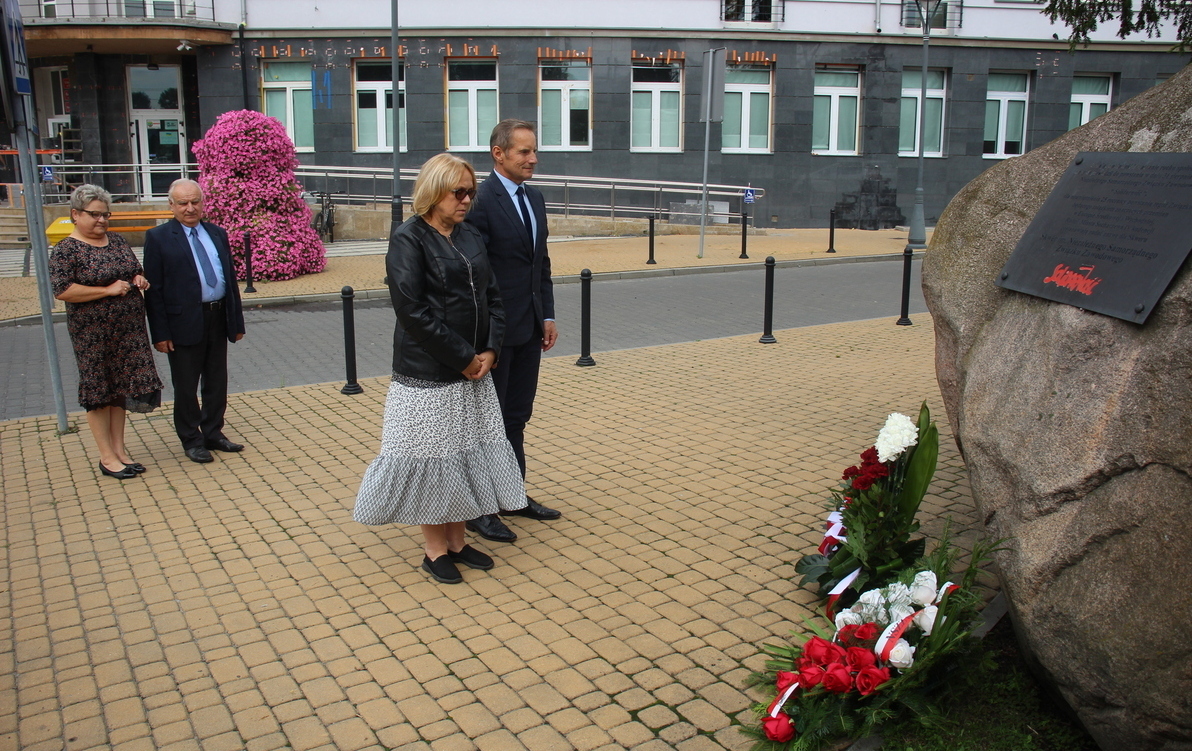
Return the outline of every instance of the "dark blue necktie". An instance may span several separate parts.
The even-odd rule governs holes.
[[[535,247],[535,242],[533,226],[531,219],[531,214],[525,196],[525,190],[524,186],[519,185],[516,191],[520,208],[521,216],[524,224],[531,249]]]
[[[190,238],[192,247],[197,257],[205,279],[208,286],[214,288],[217,284],[217,280],[214,268],[206,251],[199,240],[197,233],[197,229],[192,227],[190,230]]]

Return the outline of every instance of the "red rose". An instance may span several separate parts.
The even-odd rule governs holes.
[[[777,742],[785,742],[794,738],[796,734],[796,729],[790,717],[784,713],[779,713],[774,717],[767,716],[762,723],[763,730],[765,735],[769,740]]]
[[[839,642],[846,645],[850,645],[855,637],[854,635],[859,626],[855,624],[849,624],[842,627],[837,633],[836,637]]]
[[[857,627],[857,629],[853,634],[854,641],[862,643],[870,641],[874,641],[878,638],[880,631],[875,623],[869,622]]]
[[[855,680],[857,689],[859,693],[866,696],[871,694],[878,690],[880,686],[890,679],[890,672],[888,668],[880,668],[872,666],[863,669],[858,673]]]
[[[799,677],[800,685],[807,690],[820,684],[824,675],[824,668],[810,660],[807,660],[799,665]]]
[[[860,474],[861,470],[858,466],[851,466],[844,470],[841,479],[846,481]]]
[[[776,685],[779,695],[794,683],[798,681],[799,677],[797,673],[788,671],[778,671],[777,676]]]
[[[876,657],[874,653],[867,649],[856,647],[848,647],[846,655],[846,665],[854,672],[876,666]]]
[[[826,658],[834,645],[819,636],[812,636],[803,647],[802,656],[810,660],[815,664],[821,665],[835,660]]]
[[[826,690],[836,693],[845,693],[849,691],[853,688],[853,679],[847,667],[839,663],[834,663],[827,666],[822,680],[822,684]]]

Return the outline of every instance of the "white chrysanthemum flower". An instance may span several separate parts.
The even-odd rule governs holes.
[[[855,612],[851,609],[847,609],[838,614],[835,618],[835,626],[838,631],[848,625],[861,625],[865,622],[859,613]]]
[[[878,459],[883,463],[894,460],[908,448],[916,444],[918,431],[916,424],[908,417],[900,413],[892,413],[888,417],[874,445],[878,453]]]

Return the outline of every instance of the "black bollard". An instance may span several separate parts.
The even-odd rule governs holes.
[[[773,320],[774,282],[775,260],[773,256],[765,258],[765,292],[764,315],[764,332],[758,343],[768,344],[778,342],[772,334]]]
[[[747,210],[743,205],[741,213],[741,252],[738,259],[748,259],[747,250],[748,215]]]
[[[346,385],[341,389],[341,393],[348,395],[362,394],[363,389],[357,381],[354,318],[354,310],[353,306],[354,292],[352,286],[344,286],[341,291],[343,307],[345,349],[345,358],[347,381]]]
[[[834,239],[836,216],[836,210],[832,209],[830,212],[829,235],[829,247],[826,252],[829,253],[835,253],[837,252],[834,247]]]
[[[594,366],[597,362],[591,357],[590,330],[591,308],[591,290],[592,272],[588,269],[582,269],[581,274],[581,356],[576,362],[576,366]]]
[[[245,264],[246,268],[246,286],[244,290],[245,293],[255,293],[257,291],[253,284],[252,250],[251,239],[251,234],[245,231],[244,238]]]
[[[895,325],[910,326],[912,322],[909,317],[909,305],[912,257],[913,251],[912,246],[909,244],[905,246],[903,257],[903,271],[901,309],[901,316]]]
[[[655,224],[656,218],[652,213],[648,218],[649,256],[646,265],[652,265],[657,263],[654,257],[655,247]]]

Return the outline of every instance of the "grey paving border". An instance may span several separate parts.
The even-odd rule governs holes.
[[[764,267],[764,261],[742,264],[633,270],[592,273],[593,281],[607,281],[696,274],[719,273],[754,270]],[[807,267],[812,266],[889,261],[903,259],[903,253],[873,255],[776,260],[775,268]],[[335,302],[343,299],[340,292],[255,298],[251,295],[241,295],[244,305],[268,307],[323,302]],[[0,326],[37,325],[41,323],[40,314],[0,320]],[[355,290],[354,300],[388,298],[388,289]],[[553,276],[553,281],[558,284],[573,284],[582,281],[579,274]],[[52,321],[65,322],[65,311],[52,313]],[[911,255],[915,259],[921,259],[925,251],[916,251]]]

